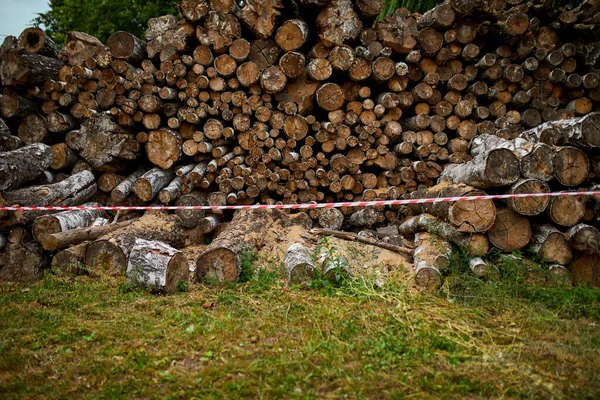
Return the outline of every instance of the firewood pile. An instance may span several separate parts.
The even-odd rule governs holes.
[[[574,9],[551,11],[534,0],[447,0],[421,16],[401,9],[375,23],[384,1],[342,0],[261,1],[181,0],[179,14],[150,19],[144,39],[125,32],[115,32],[105,44],[83,32],[71,32],[62,50],[39,28],[26,29],[19,38],[7,37],[0,49],[0,206],[95,205],[232,205],[353,201],[508,193],[538,193],[593,188],[600,173],[600,92],[598,2],[586,0]],[[193,263],[198,278],[236,279],[240,271],[239,254],[245,246],[256,247],[267,221],[308,226],[313,222],[327,231],[377,229],[358,236],[414,252],[417,283],[424,287],[438,284],[455,245],[468,249],[473,272],[483,276],[494,268],[485,258],[493,248],[505,252],[528,250],[551,266],[551,271],[600,286],[598,199],[581,197],[538,197],[501,201],[467,201],[430,205],[309,210],[307,219],[272,211],[238,212],[179,211],[174,214],[88,211],[81,210],[53,213],[34,211],[0,212],[0,279],[28,279],[38,276],[48,264],[51,250],[55,269],[81,262],[91,268],[103,266],[128,271],[128,277],[171,292]],[[186,249],[211,236],[213,242],[191,259]],[[290,248],[290,259],[306,259],[298,247]]]

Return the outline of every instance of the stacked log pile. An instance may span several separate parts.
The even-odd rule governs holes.
[[[229,205],[380,200],[493,193],[534,193],[585,188],[594,185],[600,172],[596,150],[600,145],[600,71],[596,69],[600,50],[600,35],[593,19],[600,6],[589,0],[570,10],[551,11],[536,2],[447,0],[421,16],[401,9],[375,23],[384,1],[302,1],[291,8],[282,2],[181,0],[178,7],[181,15],[150,19],[144,39],[124,32],[115,32],[105,44],[82,32],[71,32],[62,50],[40,29],[26,29],[19,38],[8,37],[0,49],[0,205],[140,205],[144,204]],[[425,282],[436,282],[448,254],[428,254],[454,245],[468,248],[473,257],[485,256],[492,247],[508,252],[529,248],[547,263],[568,266],[577,277],[600,285],[596,199],[561,197],[511,200],[503,203],[467,201],[429,206],[310,211],[310,217],[323,228],[336,230],[395,225],[401,235],[416,235],[416,262]],[[136,214],[109,215],[79,211],[48,216],[37,212],[0,213],[0,244],[9,242],[1,256],[10,266],[29,232],[49,252],[72,246],[62,257],[125,268],[134,247],[137,260],[143,260],[143,248],[164,254],[163,267],[182,264],[176,249],[211,234],[221,246],[212,246],[198,259],[211,261],[199,266],[205,275],[235,277],[237,269],[207,271],[233,261],[245,242],[224,225],[231,216],[223,212],[185,211],[163,218],[165,227],[147,234],[148,225],[107,228]],[[479,257],[471,262],[479,275],[490,268]],[[173,274],[139,272],[147,278]],[[30,246],[40,260],[44,258],[40,247]],[[152,287],[173,289],[163,280]]]

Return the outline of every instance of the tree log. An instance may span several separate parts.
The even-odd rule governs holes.
[[[0,154],[0,190],[5,190],[19,187],[23,183],[34,179],[50,166],[52,162],[52,151],[50,147],[41,143],[36,143],[18,149]]]
[[[450,203],[429,203],[409,205],[400,209],[404,212],[407,212],[413,215],[425,212],[447,221],[452,225],[460,232],[485,232],[491,227],[496,218],[496,208],[492,200],[481,200],[477,201],[469,200]],[[425,189],[415,191],[405,196],[405,198],[427,198],[483,195],[484,193],[472,187],[462,184],[449,185],[448,183],[442,183],[435,186]]]
[[[66,139],[66,143],[75,150],[79,151],[80,156],[89,163],[92,167],[97,169],[118,159],[127,160],[134,160],[139,157],[140,145],[136,140],[134,135],[128,133],[121,127],[114,122],[108,114],[100,114],[89,119],[82,125],[80,131],[72,131],[67,134]]]
[[[351,0],[334,0],[317,15],[317,25],[319,29],[319,37],[324,43],[335,45],[342,45],[345,41],[356,39],[362,30],[362,24],[358,16],[354,11]]]
[[[67,248],[58,252],[52,257],[51,268],[53,273],[60,276],[71,275],[83,275],[87,273],[87,268],[83,263],[83,259],[87,243],[83,243]]]
[[[514,211],[522,215],[531,216],[540,214],[547,208],[549,201],[549,197],[525,197],[523,198],[513,198],[507,199],[508,206]],[[521,179],[508,189],[508,194],[550,193],[548,185],[542,181],[534,179]]]
[[[111,198],[114,203],[119,203],[125,200],[133,191],[133,186],[135,181],[140,177],[146,173],[146,170],[142,168],[139,168],[132,173],[115,187],[111,192]]]
[[[288,283],[292,284],[309,283],[314,277],[316,267],[312,259],[309,249],[299,243],[294,243],[287,249],[284,262],[287,276]]]
[[[142,175],[134,181],[132,189],[133,191],[141,200],[146,202],[152,200],[159,192],[162,189],[169,184],[175,175],[173,169],[164,170],[158,167],[155,167]]]
[[[577,224],[568,230],[565,234],[570,242],[574,249],[585,254],[592,254],[597,252],[600,248],[600,232],[596,227],[584,224]]]
[[[434,289],[440,286],[441,282],[441,270],[450,266],[450,258],[452,250],[451,244],[426,232],[420,232],[415,235],[415,245],[418,246],[414,249],[415,279],[416,283],[419,287],[427,289]]]
[[[72,245],[79,245],[85,242],[94,240],[103,235],[125,227],[126,227],[136,220],[127,220],[123,222],[112,224],[107,224],[99,226],[90,226],[85,228],[73,229],[55,233],[47,234],[42,243],[44,249],[51,251],[65,248]],[[81,258],[83,258],[83,254],[81,254]]]
[[[548,144],[557,144],[570,145],[591,148],[600,147],[600,112],[593,112],[586,115],[576,118],[565,119],[547,122],[527,131],[522,134],[525,137],[531,137],[535,138],[539,141],[546,142],[544,139],[545,132],[549,130],[556,135],[557,142]]]
[[[489,247],[488,239],[484,235],[467,233],[461,232],[451,225],[442,221],[430,214],[421,214],[410,218],[398,226],[398,230],[401,235],[409,235],[424,231],[442,238],[453,243],[459,247],[466,249],[469,255],[475,257],[480,256],[484,256],[488,253]]]
[[[143,239],[151,241],[160,241],[176,248],[183,247],[185,240],[185,232],[177,222],[176,216],[158,212],[146,212],[143,216],[126,226],[120,229],[108,232],[87,246],[84,258],[85,265],[92,269],[100,268],[117,273],[125,270],[130,252],[134,246],[136,239]]]
[[[569,196],[563,196],[559,197],[552,197],[546,210],[546,214],[552,223],[565,227],[571,227],[577,224],[583,217],[585,213],[585,199],[581,197]]]
[[[281,214],[276,210],[237,210],[232,220],[199,257],[196,264],[196,280],[201,281],[212,280],[216,282],[233,281],[237,280],[241,271],[240,254],[245,250],[258,250],[263,244],[265,233],[269,228],[274,219]]]
[[[453,164],[447,165],[440,175],[440,179],[453,183],[463,183],[481,189],[485,189],[493,187],[513,185],[517,181],[520,175],[519,164],[517,157],[508,149],[497,148],[489,151],[480,153],[470,161],[463,164]]]
[[[535,254],[541,259],[550,263],[555,263],[563,265],[568,265],[573,258],[573,249],[565,235],[559,231],[554,226],[547,224],[534,227],[533,234],[531,238],[531,247]]]
[[[56,214],[37,217],[32,226],[32,233],[35,240],[46,249],[46,237],[49,235],[89,226],[97,218],[105,216],[104,211],[92,210],[73,210],[60,212]],[[97,203],[88,203],[83,206],[101,206]]]
[[[158,241],[150,241],[138,238],[130,254],[126,274],[126,284],[148,289],[155,293],[174,293],[178,291],[178,284],[182,281],[188,283],[189,267],[185,255],[181,252],[166,244]]]
[[[571,273],[575,282],[579,284],[588,284],[593,287],[600,288],[600,255],[596,254],[584,254],[576,258],[571,265]]]
[[[338,230],[342,227],[344,220],[344,216],[341,211],[336,208],[328,208],[320,210],[319,215],[318,222],[320,227],[326,229],[334,230]]]
[[[3,252],[0,253],[0,282],[17,282],[32,283],[42,278],[44,270],[47,266],[47,258],[41,246],[32,240],[27,231],[22,227],[16,227],[11,230],[8,238],[8,242]]]
[[[18,42],[20,47],[24,48],[28,52],[32,54],[40,54],[40,55],[52,58],[57,58],[59,53],[59,46],[39,28],[27,28],[20,34]]]
[[[529,242],[531,238],[531,229],[529,221],[527,218],[509,209],[497,209],[496,220],[488,232],[489,239],[492,245],[505,252],[512,252],[520,249],[526,246]]]
[[[168,129],[160,129],[156,130],[150,131],[148,140],[146,144],[146,152],[148,160],[157,166],[163,169],[169,169],[181,158],[182,152],[182,140],[181,136],[178,132]]]
[[[107,45],[112,55],[116,58],[125,60],[134,65],[138,65],[145,59],[147,55],[145,42],[134,35],[123,31],[117,31],[110,36],[107,42]]]
[[[31,84],[40,84],[49,79],[57,80],[60,68],[64,65],[62,62],[54,58],[47,57],[39,54],[31,54],[23,49],[14,49],[8,51],[4,57],[1,65],[0,63],[0,80],[3,85],[8,86]]]

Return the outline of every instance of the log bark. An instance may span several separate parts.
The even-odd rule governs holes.
[[[257,250],[262,246],[265,233],[271,224],[280,214],[277,210],[240,210],[235,213],[232,220],[199,257],[196,264],[196,281],[211,281],[220,282],[237,280],[241,272],[240,254],[246,249]]]
[[[73,210],[60,212],[56,214],[37,217],[32,226],[32,232],[34,239],[46,249],[46,237],[49,235],[89,226],[96,218],[105,217],[104,211],[92,210]],[[87,203],[83,206],[101,206],[97,203]]]
[[[183,247],[185,242],[185,233],[182,227],[178,225],[176,216],[158,212],[146,212],[143,216],[126,226],[103,235],[87,246],[84,258],[85,265],[92,270],[97,269],[103,269],[112,273],[119,273],[126,269],[129,255],[135,244],[136,239],[143,239],[151,241],[160,241],[176,248]]]
[[[128,220],[119,223],[111,224],[107,224],[99,226],[91,226],[83,228],[74,229],[48,234],[41,243],[46,251],[47,250],[52,251],[65,248],[74,245],[78,246],[85,242],[94,240],[106,234],[125,227],[126,227],[136,220]],[[83,254],[79,257],[83,259]]]
[[[562,265],[568,265],[573,258],[573,249],[565,235],[559,231],[553,226],[549,224],[542,225],[536,226],[535,225],[531,239],[531,249],[539,258],[550,263],[556,263]]]
[[[67,248],[56,253],[52,259],[51,266],[52,272],[57,275],[62,276],[84,275],[87,274],[87,268],[83,263],[83,259],[87,243],[81,243],[81,244]]]
[[[41,143],[36,143],[18,149],[0,154],[0,190],[6,190],[19,187],[23,183],[34,179],[38,176],[50,166],[52,162],[52,151],[50,147]]]
[[[62,62],[56,59],[37,54],[31,54],[23,49],[14,49],[7,52],[0,67],[0,80],[3,85],[8,86],[12,86],[30,84],[42,84],[49,79],[57,80],[60,68],[64,65]]]
[[[535,138],[539,141],[545,142],[546,131],[550,130],[555,135],[556,142],[548,144],[557,144],[570,145],[589,148],[593,148],[600,147],[600,112],[593,112],[580,117],[547,122],[527,131],[523,133],[523,137],[531,137]]]
[[[164,170],[158,167],[155,167],[142,175],[134,181],[132,189],[133,191],[141,200],[146,202],[152,200],[159,192],[163,188],[168,185],[175,176],[173,169]]]
[[[467,250],[467,254],[473,257],[484,256],[488,253],[489,247],[488,239],[484,235],[478,234],[461,232],[451,225],[437,218],[430,214],[421,214],[408,219],[398,226],[398,232],[402,235],[410,235],[425,231],[431,234],[436,235],[458,246]]]
[[[441,285],[441,271],[450,265],[450,259],[452,248],[449,243],[430,234],[425,232],[420,232],[415,235],[415,247],[414,251],[415,277],[416,284],[420,287],[426,289],[435,289]]]
[[[284,262],[287,278],[289,284],[297,284],[308,283],[314,278],[316,267],[312,259],[309,249],[299,243],[293,243],[287,250]]]
[[[72,149],[77,150],[82,158],[89,163],[92,167],[97,169],[110,163],[119,160],[136,160],[140,155],[140,145],[136,140],[134,135],[128,133],[120,126],[113,121],[109,115],[105,114],[100,114],[89,119],[82,125],[80,131],[72,131],[67,134],[66,138],[66,142]]]
[[[403,208],[401,212],[414,214],[428,213],[447,221],[460,232],[485,232],[491,227],[496,218],[496,208],[492,200],[480,200],[478,201],[468,200],[449,203],[428,203],[416,205],[410,205]],[[484,194],[484,193],[472,187],[462,184],[449,185],[448,183],[442,183],[430,188],[415,191],[405,196],[405,198],[427,198],[444,197],[467,196],[475,196]]]
[[[517,157],[508,149],[497,148],[489,151],[480,153],[470,161],[463,164],[453,164],[447,165],[440,175],[440,180],[445,180],[451,183],[463,183],[477,188],[482,189],[512,185],[517,181],[520,175],[519,164]]]
[[[185,255],[181,252],[166,244],[158,241],[150,241],[137,238],[130,254],[126,274],[126,283],[135,286],[150,290],[155,293],[174,293],[178,291],[178,284],[182,281],[187,283],[189,275],[189,267]]]
[[[0,282],[15,282],[32,283],[42,278],[47,265],[47,258],[41,246],[32,240],[25,228],[21,227],[15,227],[10,232],[7,245],[0,254]]]
[[[531,227],[528,219],[515,212],[510,209],[497,209],[496,220],[488,232],[489,239],[492,245],[504,252],[512,252],[520,249],[526,246],[529,242],[531,238]]]

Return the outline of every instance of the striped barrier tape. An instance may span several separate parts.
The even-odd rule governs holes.
[[[309,209],[328,208],[351,207],[360,207],[415,204],[436,203],[442,203],[462,201],[497,200],[501,199],[522,198],[547,197],[584,196],[600,196],[600,191],[579,191],[574,192],[533,193],[517,194],[506,194],[471,196],[408,199],[373,201],[348,202],[328,203],[302,204],[276,204],[268,205],[264,204],[244,205],[206,206],[169,206],[165,205],[161,206],[12,206],[0,207],[0,211],[60,211],[83,210],[103,210],[107,211],[132,210],[141,210],[145,211],[154,210],[237,210],[260,209]]]

